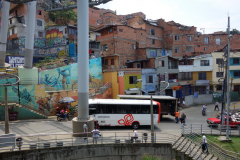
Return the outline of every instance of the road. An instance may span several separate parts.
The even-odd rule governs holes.
[[[32,121],[24,120],[23,121],[17,122],[11,122],[10,125],[10,133],[13,133],[19,135],[37,134],[42,133],[49,133],[68,132],[72,132],[72,123],[71,121],[65,122],[60,122],[53,120],[36,120]],[[203,128],[208,128],[206,121],[207,118],[216,116],[217,111],[213,111],[214,109],[214,105],[212,104],[207,106],[207,115],[203,117],[201,114],[202,105],[200,105],[184,109],[180,111],[180,114],[185,113],[187,117],[186,122],[187,126],[190,126],[190,123],[194,123],[203,124]],[[175,134],[180,135],[181,131],[181,124],[176,124],[175,122],[175,118],[172,116],[163,116],[163,118],[160,123],[155,125],[155,131],[166,133]],[[101,127],[101,131],[104,132],[132,132],[132,128],[130,127]],[[138,132],[147,132],[151,131],[149,126],[145,127],[139,127]],[[4,134],[4,123],[3,121],[0,125],[0,134]]]

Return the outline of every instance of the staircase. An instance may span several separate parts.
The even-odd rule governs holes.
[[[95,95],[103,94],[107,89],[112,87],[110,82],[106,82],[108,83],[105,83],[102,87],[93,89],[89,92],[89,99],[93,99]]]
[[[40,110],[38,110],[38,106],[33,104],[29,105],[25,103],[22,103],[25,101],[22,99],[21,98],[20,103],[19,105],[19,100],[18,100],[14,98],[15,99],[10,99],[8,100],[8,104],[10,105],[9,103],[11,103],[11,105],[15,105],[16,107],[20,107],[19,108],[22,112],[27,111],[28,111],[32,114],[30,115],[36,115],[36,117],[44,119],[47,119],[48,117],[44,111]],[[5,105],[5,103],[4,102],[0,102],[0,106],[4,107]]]
[[[178,151],[183,152],[194,160],[218,160],[218,158],[213,156],[215,155],[210,153],[203,153],[202,151],[201,144],[197,144],[191,141],[189,138],[182,136],[183,137],[179,137],[179,138],[173,145],[173,149],[177,150]]]

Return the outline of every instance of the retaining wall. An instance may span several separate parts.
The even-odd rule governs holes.
[[[197,99],[196,97],[195,99],[194,95],[185,96],[185,105],[188,106],[203,104],[208,104],[213,103],[213,98],[212,94],[204,94],[202,95],[198,95]]]
[[[165,144],[151,144],[147,143],[145,144],[108,144],[86,145],[79,146],[63,147],[58,147],[43,149],[29,150],[19,151],[0,153],[0,160],[6,160],[10,159],[13,160],[17,159],[32,160],[38,160],[42,159],[47,160],[69,160],[67,159],[76,160],[113,160],[111,159],[118,160],[140,160],[144,154],[154,155],[159,156],[167,160],[193,160],[183,153],[173,150],[171,144],[163,143]]]

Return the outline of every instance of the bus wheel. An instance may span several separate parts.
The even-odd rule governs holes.
[[[139,127],[139,123],[138,122],[134,122],[132,125],[133,129],[137,129]]]

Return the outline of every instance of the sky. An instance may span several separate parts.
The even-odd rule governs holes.
[[[110,9],[117,12],[117,15],[124,15],[142,11],[146,15],[146,19],[150,19],[154,20],[162,18],[166,21],[174,21],[183,25],[190,26],[196,26],[198,31],[203,33],[203,30],[199,30],[203,27],[205,30],[205,34],[212,33],[218,31],[226,31],[228,20],[228,14],[230,17],[230,26],[231,30],[236,29],[240,30],[240,0],[113,0],[107,3],[99,5],[98,8]]]

